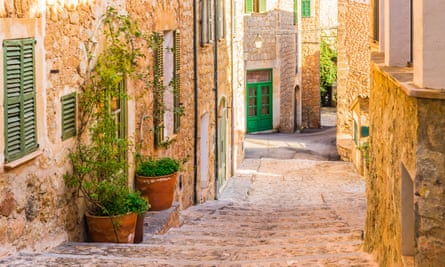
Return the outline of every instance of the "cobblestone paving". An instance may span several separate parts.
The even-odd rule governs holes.
[[[245,266],[377,266],[371,256],[361,251],[361,236],[365,213],[364,180],[355,173],[351,164],[343,162],[316,161],[295,159],[283,160],[261,158],[245,160],[236,177],[232,178],[226,187],[220,200],[207,202],[181,212],[182,226],[178,228],[173,228],[163,235],[146,236],[144,243],[135,245],[72,243],[64,244],[46,253],[34,254],[21,254],[13,258],[0,260],[0,266]]]

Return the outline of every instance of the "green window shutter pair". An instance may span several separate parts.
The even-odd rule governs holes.
[[[304,17],[310,17],[311,15],[311,0],[301,0],[301,16]]]
[[[163,119],[164,115],[163,102],[163,92],[164,86],[163,86],[164,52],[164,47],[163,36],[159,33],[155,33],[155,39],[156,47],[154,51],[154,111],[154,143],[155,147],[159,147],[163,140],[164,124]]]
[[[181,106],[180,101],[181,78],[180,73],[181,63],[180,59],[181,55],[180,38],[180,32],[181,31],[178,30],[174,31],[174,52],[175,50],[174,59],[174,129],[173,129],[175,134],[179,131],[180,125]]]
[[[266,7],[267,1],[265,0],[246,0],[245,5],[245,13],[248,14],[255,12],[259,12],[261,13],[266,12]]]
[[[5,125],[5,157],[6,161],[12,161],[38,149],[37,136],[36,113],[35,65],[35,41],[32,37],[27,39],[23,39],[7,40],[3,41],[4,63],[4,101],[5,113],[4,117]]]
[[[61,98],[62,108],[62,140],[65,140],[76,135],[76,93],[72,93]]]

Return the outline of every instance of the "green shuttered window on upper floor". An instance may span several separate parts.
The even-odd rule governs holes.
[[[71,94],[64,96],[61,98],[62,110],[62,140],[65,140],[76,135],[76,93],[71,93]]]
[[[181,55],[181,43],[180,32],[181,31],[178,30],[174,31],[174,127],[174,133],[180,132],[179,131],[180,126],[181,108],[180,98],[181,84],[181,74],[180,76],[181,63],[180,59]]]
[[[20,158],[34,151],[38,148],[37,137],[36,112],[36,97],[35,74],[35,41],[32,37],[25,39],[3,40],[3,47],[4,69],[4,96],[5,152],[5,159],[7,163]]]
[[[301,17],[310,17],[311,15],[311,0],[301,0]]]
[[[262,13],[266,12],[266,8],[267,2],[266,0],[246,0],[245,5],[245,13],[249,14],[250,13]]]

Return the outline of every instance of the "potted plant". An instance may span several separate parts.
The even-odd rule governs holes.
[[[76,189],[77,194],[87,200],[85,216],[91,241],[102,242],[126,242],[130,243],[134,241],[136,222],[138,215],[143,215],[149,207],[147,199],[143,198],[138,192],[133,192],[128,186],[128,165],[127,156],[130,145],[122,128],[121,121],[116,114],[116,106],[122,107],[121,103],[125,103],[127,96],[122,87],[126,79],[138,76],[136,72],[138,59],[144,56],[136,49],[133,42],[138,38],[145,38],[128,16],[119,15],[114,9],[109,8],[103,19],[105,37],[102,52],[95,58],[93,51],[97,50],[97,43],[92,41],[86,46],[88,58],[88,65],[95,68],[88,69],[84,77],[85,83],[81,85],[78,97],[78,133],[74,149],[70,152],[69,157],[72,167],[72,171],[64,175],[67,186]]]
[[[147,158],[142,160],[138,165],[136,172],[136,177],[135,181],[136,185],[136,189],[140,191],[143,197],[150,199],[151,209],[149,210],[158,211],[170,208],[173,201],[177,178],[180,167],[180,161],[167,157],[157,159]]]

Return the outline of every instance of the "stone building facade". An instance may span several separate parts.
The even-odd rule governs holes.
[[[187,159],[182,168],[177,186],[175,199],[185,208],[197,202],[215,198],[236,165],[242,158],[243,125],[233,113],[232,86],[243,84],[244,74],[243,65],[236,61],[232,61],[233,56],[242,53],[242,37],[237,36],[238,43],[231,45],[233,24],[231,20],[233,9],[231,1],[156,1],[142,2],[118,1],[86,1],[28,1],[2,2],[0,9],[0,41],[18,43],[24,47],[34,47],[34,51],[35,113],[35,136],[30,136],[32,148],[12,156],[8,148],[13,145],[3,137],[0,141],[0,256],[26,250],[42,251],[67,240],[79,241],[84,239],[83,218],[83,204],[65,185],[63,175],[71,169],[67,155],[74,144],[74,138],[62,139],[62,98],[78,91],[88,67],[85,45],[90,39],[101,43],[101,18],[108,6],[112,6],[123,14],[127,14],[139,22],[140,29],[145,32],[157,32],[163,35],[165,43],[174,30],[180,33],[180,103],[184,110],[178,131],[173,135],[168,128],[165,136],[174,141],[166,148],[154,147],[153,120],[153,94],[145,89],[143,84],[136,80],[127,80],[125,85],[128,95],[126,133],[132,143],[140,145],[140,153],[154,157],[169,156],[180,159]],[[0,84],[4,91],[0,95],[0,132],[6,135],[7,108],[4,104],[9,79],[5,80],[5,57],[0,58]],[[142,64],[145,69],[153,68],[153,50],[142,48],[146,58]],[[129,187],[133,186],[134,169],[133,154],[129,153]],[[213,14],[204,14],[202,6],[204,2],[215,9]],[[207,41],[202,39],[203,28],[214,30],[207,32]],[[234,74],[232,69],[234,65],[242,75]],[[202,16],[208,16],[207,23],[203,24]],[[220,19],[215,25],[215,17]],[[97,54],[101,49],[92,52]]]
[[[370,18],[371,6],[369,1],[356,0],[358,1],[338,0],[338,28],[337,51],[338,55],[337,68],[337,143],[338,151],[343,160],[352,160],[359,170],[363,170],[363,157],[361,151],[356,148],[366,142],[366,138],[361,137],[362,127],[367,127],[367,112],[360,107],[360,102],[366,107],[369,95],[369,80],[370,58],[369,44]],[[354,117],[354,108],[358,111]],[[356,116],[360,112],[360,117]]]
[[[362,155],[368,157],[366,177],[367,183],[367,216],[365,230],[365,249],[375,254],[381,266],[441,266],[445,264],[443,245],[445,241],[444,215],[445,199],[443,195],[444,189],[445,169],[444,124],[445,78],[440,72],[445,61],[445,53],[439,47],[445,42],[440,33],[444,19],[442,15],[445,5],[439,1],[413,1],[413,6],[407,1],[341,1],[339,6],[339,90],[344,90],[341,97],[339,91],[338,130],[339,139],[354,139],[353,111],[358,109],[354,104],[348,115],[347,106],[353,95],[369,100],[365,106],[369,106],[368,120],[369,128],[368,147]],[[339,148],[345,158],[351,157],[354,162],[354,150],[340,143]],[[340,84],[346,84],[347,78],[357,86],[340,88]],[[358,76],[349,76],[352,70],[357,71]],[[355,49],[354,55],[346,53],[350,49]],[[368,62],[370,57],[370,65],[365,67],[362,62]],[[360,56],[362,60],[352,60]],[[374,51],[371,58],[370,48]],[[349,44],[348,40],[356,41]],[[370,73],[370,79],[366,78]]]
[[[245,3],[244,28],[244,55],[246,74],[246,88],[247,132],[274,130],[282,132],[293,132],[296,128],[296,111],[298,107],[295,90],[297,83],[297,48],[297,33],[296,20],[294,20],[294,1],[264,1],[265,6],[259,6],[257,10],[247,10],[247,1],[241,1]],[[261,3],[263,1],[252,1]]]

